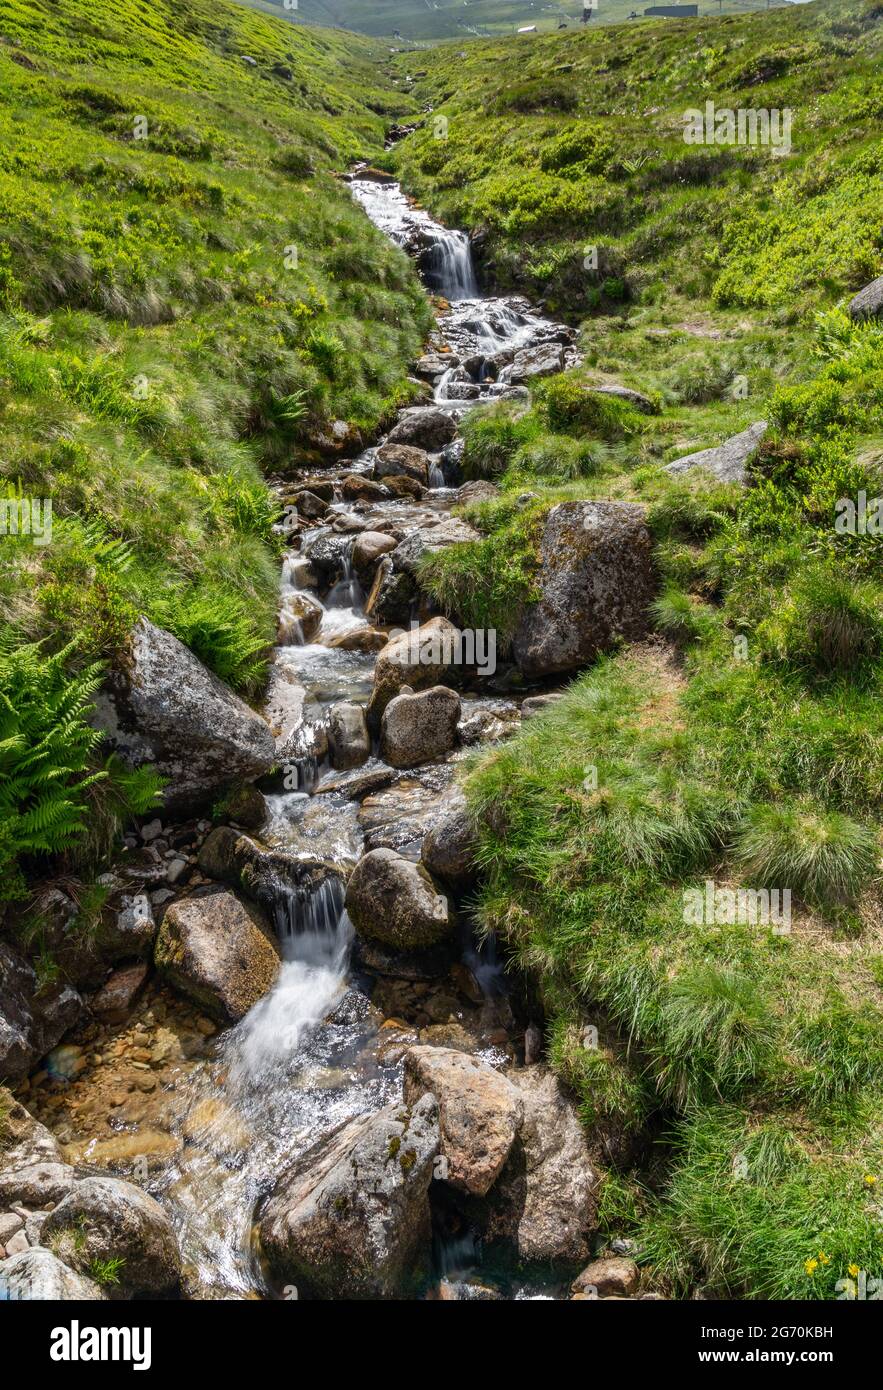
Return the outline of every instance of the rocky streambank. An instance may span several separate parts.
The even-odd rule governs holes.
[[[414,366],[418,404],[403,410],[385,439],[351,457],[341,436],[324,463],[278,479],[285,541],[278,637],[265,704],[258,713],[229,692],[176,639],[142,619],[131,634],[128,659],[103,690],[96,713],[110,745],[133,763],[153,761],[168,779],[162,811],[132,831],[89,916],[66,882],[47,884],[39,902],[44,944],[59,974],[38,979],[34,958],[8,933],[0,944],[0,1073],[13,1087],[0,1098],[0,1277],[12,1296],[49,1298],[162,1297],[462,1298],[643,1296],[628,1252],[604,1250],[595,1230],[605,1160],[543,1056],[541,1021],[531,990],[476,933],[470,906],[476,880],[475,834],[456,774],[469,750],[507,737],[555,695],[554,684],[621,637],[640,637],[654,586],[648,532],[639,508],[617,503],[563,502],[549,511],[539,543],[538,600],[523,611],[507,662],[480,660],[456,623],[434,610],[419,582],[420,557],[479,536],[455,509],[493,486],[461,482],[459,420],[476,400],[528,397],[528,382],[574,360],[573,331],[540,318],[522,300],[478,300],[460,240],[413,213],[396,187],[356,178],[354,193],[400,243],[434,248],[420,263],[451,296],[426,353]]]

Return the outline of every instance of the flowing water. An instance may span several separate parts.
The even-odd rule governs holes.
[[[280,643],[275,652],[267,711],[286,753],[286,787],[269,796],[270,821],[261,838],[298,859],[328,861],[341,871],[306,887],[280,882],[271,907],[283,959],[277,983],[240,1023],[222,1036],[211,1060],[196,1065],[178,1090],[175,1122],[185,1141],[181,1155],[156,1175],[151,1186],[173,1215],[182,1242],[192,1293],[198,1297],[247,1297],[265,1290],[251,1240],[255,1208],[288,1163],[342,1121],[379,1108],[401,1094],[400,1062],[387,1059],[381,1020],[350,965],[353,931],[343,907],[343,877],[364,851],[367,822],[345,790],[323,791],[330,774],[319,736],[330,705],[342,699],[365,702],[371,692],[374,653],[336,644],[369,628],[361,586],[353,570],[351,538],[335,533],[334,523],[359,510],[363,529],[426,524],[451,506],[441,458],[435,458],[426,498],[360,506],[338,501],[285,559],[280,583]],[[439,319],[439,335],[460,355],[485,356],[555,339],[561,328],[544,320],[522,299],[479,297],[468,239],[412,208],[398,187],[354,180],[351,190],[376,224],[401,245],[411,248],[416,234],[425,253],[420,262],[426,284],[451,302]],[[435,385],[435,402],[455,412],[506,392],[506,367],[471,384],[456,367],[444,372]],[[393,791],[418,819],[416,831],[403,819],[402,852],[420,853],[419,814],[438,792],[431,773],[401,781]],[[504,974],[491,945],[478,948],[467,933],[463,956],[489,999],[506,992]],[[469,1236],[437,1248],[438,1273],[460,1276],[477,1258]],[[313,548],[330,544],[338,548],[335,576],[320,595],[308,557]],[[344,471],[367,472],[374,458],[371,448]],[[305,642],[303,606],[320,620]],[[360,772],[383,766],[373,757]],[[457,397],[456,387],[477,386]]]

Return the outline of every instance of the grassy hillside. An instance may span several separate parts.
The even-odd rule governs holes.
[[[482,916],[538,981],[551,1023],[551,1060],[580,1095],[590,1133],[615,1156],[601,1203],[610,1231],[634,1230],[643,1259],[676,1295],[702,1285],[714,1297],[835,1298],[839,1280],[883,1271],[883,954],[881,948],[883,537],[836,532],[836,500],[883,494],[883,324],[853,324],[837,303],[883,270],[880,116],[883,13],[877,5],[833,4],[792,13],[539,41],[528,64],[513,43],[475,44],[464,63],[437,49],[415,93],[449,118],[447,141],[421,130],[393,152],[408,186],[453,223],[485,232],[485,270],[493,282],[541,291],[551,307],[583,318],[581,367],[540,383],[527,413],[503,405],[471,416],[466,425],[465,472],[501,483],[501,498],[467,509],[486,537],[427,560],[422,579],[452,617],[507,632],[518,603],[531,599],[542,519],[554,501],[592,496],[645,503],[660,580],[649,645],[617,653],[572,683],[562,701],[473,765],[466,785],[481,828]],[[678,138],[679,112],[712,98],[719,106],[793,106],[795,153],[688,147]],[[701,925],[685,914],[685,893],[712,881],[717,889],[791,889],[794,905],[790,934],[725,920]],[[745,489],[662,471],[668,460],[717,442],[761,417],[771,423]],[[646,393],[657,413],[645,416],[584,389],[616,381]],[[583,270],[583,246],[596,241],[604,250],[598,273]],[[600,1046],[584,1046],[586,1024],[599,1028]]]
[[[385,120],[409,106],[378,78],[369,41],[302,31],[217,0],[0,1],[0,489],[53,501],[53,542],[41,549],[26,536],[0,539],[0,658],[4,691],[45,711],[28,645],[42,641],[44,654],[74,644],[57,676],[113,656],[137,611],[179,634],[223,677],[246,692],[255,689],[273,631],[278,565],[270,528],[275,515],[263,473],[293,464],[326,421],[340,417],[368,433],[407,395],[406,364],[418,348],[429,319],[423,296],[406,258],[370,227],[331,172],[381,148]],[[3,814],[15,816],[36,794],[27,779]],[[4,776],[14,778],[22,753],[4,746]],[[5,714],[4,736],[20,736],[19,716]]]
[[[403,40],[415,42],[417,46],[450,38],[467,40],[475,36],[512,34],[521,26],[536,26],[538,33],[558,31],[561,23],[572,29],[581,26],[582,0],[379,0],[379,4],[363,0],[298,0],[297,6],[286,7],[285,0],[239,0],[262,13],[278,14],[294,23],[335,27],[388,38],[399,32]],[[600,0],[589,24],[594,27],[627,21],[635,13],[643,24],[647,0]],[[765,0],[722,0],[722,13],[740,13],[766,7]],[[700,0],[700,15],[718,15],[718,5]]]
[[[727,306],[769,308],[791,318],[867,281],[877,264],[883,203],[879,145],[881,38],[877,7],[816,4],[744,18],[677,21],[536,39],[527,47],[517,40],[475,42],[462,60],[453,46],[439,47],[420,58],[425,75],[410,85],[411,58],[390,60],[400,83],[447,121],[446,138],[436,138],[435,119],[399,148],[395,159],[409,188],[450,222],[485,233],[482,258],[489,281],[544,296],[553,311],[572,315],[623,300],[668,301],[673,291]],[[777,158],[768,147],[685,144],[683,112],[709,100],[719,107],[792,109],[792,152]],[[585,268],[586,246],[597,246],[598,271]]]

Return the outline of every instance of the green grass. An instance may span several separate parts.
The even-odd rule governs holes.
[[[676,292],[711,298],[720,307],[770,309],[784,323],[796,322],[824,298],[853,291],[879,272],[881,199],[879,128],[881,37],[878,6],[870,3],[817,3],[758,14],[594,28],[524,40],[496,39],[442,45],[421,53],[415,82],[415,55],[393,57],[389,68],[419,100],[447,119],[447,138],[436,139],[432,120],[394,149],[392,157],[411,191],[452,225],[483,229],[482,270],[490,284],[523,288],[561,315],[614,310],[623,302],[664,304]],[[683,113],[709,99],[719,108],[789,108],[793,113],[792,153],[779,159],[762,147],[685,145]]]
[[[259,695],[275,630],[280,545],[272,529],[278,510],[265,478],[315,459],[315,438],[336,418],[369,438],[411,393],[406,371],[430,324],[430,310],[409,261],[366,220],[334,173],[381,150],[386,121],[414,108],[376,69],[377,48],[367,40],[297,29],[219,0],[99,1],[0,0],[0,496],[52,499],[52,543],[37,548],[27,536],[0,537],[0,623],[4,650],[65,656],[58,696],[89,716],[77,693],[119,654],[139,612],[176,634],[220,677],[251,698]],[[7,789],[0,833],[4,865],[59,848],[105,851],[125,806],[118,779],[99,768],[94,747],[77,765],[54,764],[57,830],[35,822],[49,813],[28,789]]]
[[[491,411],[471,424],[466,456],[503,486],[500,498],[464,509],[487,539],[453,548],[427,568],[426,584],[451,613],[467,609],[491,554],[515,554],[517,535],[526,540],[518,583],[490,584],[482,595],[484,616],[511,624],[513,607],[529,602],[539,524],[549,506],[564,496],[610,496],[644,501],[663,583],[649,616],[668,643],[605,657],[512,740],[472,760],[465,787],[481,830],[481,919],[537,982],[551,1022],[550,1062],[577,1094],[590,1139],[615,1169],[607,1220],[634,1227],[652,1278],[679,1295],[700,1283],[721,1295],[782,1298],[833,1297],[851,1265],[879,1274],[883,1244],[864,1178],[880,1171],[879,1110],[883,1071],[883,980],[876,943],[883,806],[879,538],[836,531],[837,500],[864,488],[878,496],[883,398],[864,389],[877,370],[878,330],[850,325],[844,314],[828,310],[804,336],[808,370],[800,386],[769,382],[770,401],[752,403],[774,422],[744,490],[694,476],[671,478],[658,467],[692,436],[706,444],[731,432],[738,403],[702,392],[661,394],[661,414],[637,419],[633,434],[611,440],[606,421],[574,411],[554,421],[565,437],[598,457],[598,471],[564,485],[549,477],[547,451],[529,452],[548,426],[547,400],[581,401],[592,364],[547,383],[528,412]],[[725,919],[698,925],[685,911],[685,889],[702,890],[707,879],[716,885],[791,892],[791,933]],[[652,386],[642,339],[633,331],[619,350],[635,386]],[[599,1046],[587,1050],[579,1040],[588,1022],[599,1027]],[[732,1175],[747,1154],[749,1180]]]

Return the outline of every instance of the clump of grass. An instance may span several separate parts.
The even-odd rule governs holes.
[[[584,435],[611,442],[632,436],[642,429],[642,420],[637,411],[626,402],[616,397],[599,394],[586,388],[579,376],[564,374],[544,379],[535,391],[536,411],[546,422],[549,429],[556,433]]]
[[[870,828],[839,812],[822,810],[809,805],[784,803],[753,807],[735,840],[734,853],[749,880],[765,886],[790,889],[808,902],[832,905],[853,902],[877,873],[880,850],[876,835]]]
[[[685,643],[700,638],[708,629],[710,614],[693,601],[687,592],[670,585],[650,604],[650,612],[653,622],[657,629],[676,641]]]
[[[854,584],[846,574],[833,573],[827,568],[813,566],[799,575],[788,598],[762,630],[763,639],[781,659],[824,675],[839,674],[861,675],[874,665],[883,651],[883,606],[878,589],[870,584]]]

